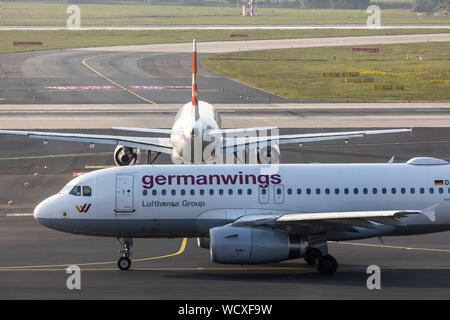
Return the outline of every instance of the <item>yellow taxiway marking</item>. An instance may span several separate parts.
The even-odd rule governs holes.
[[[116,166],[106,165],[85,165],[84,168],[87,169],[97,169],[112,168]]]
[[[0,267],[0,271],[9,270],[13,270],[30,269],[35,270],[35,268],[44,269],[42,268],[67,267],[71,265],[84,266],[102,265],[109,264],[114,264],[118,262],[113,261],[111,262],[104,262],[82,263],[78,263],[54,265],[49,265],[27,266],[22,266],[4,267]],[[182,254],[184,252],[187,242],[187,238],[183,238],[181,245],[178,251],[174,253],[160,256],[140,259],[135,259],[131,261],[135,262],[154,260],[166,258]]]
[[[35,214],[31,213],[7,213],[6,216],[10,216],[8,217],[13,216],[32,216]]]
[[[423,141],[401,142],[394,142],[372,143],[350,144],[349,144],[321,145],[303,146],[300,148],[313,148],[334,147],[345,147],[366,146],[374,146],[395,145],[402,145],[423,144],[433,144],[446,143],[450,143],[450,140],[438,140],[436,141]],[[292,147],[287,146],[281,148],[286,149],[291,149],[289,148],[297,149],[300,147],[296,146],[297,147],[290,146]]]
[[[442,252],[450,253],[450,250],[444,249],[423,248],[412,247],[396,246],[382,245],[374,244],[356,243],[348,242],[344,242],[328,241],[328,243],[338,244],[351,245],[358,246],[375,247],[384,248],[397,249],[410,250],[421,251]]]
[[[92,71],[109,82],[115,85],[121,89],[128,92],[132,94],[138,98],[146,102],[153,104],[158,104],[141,96],[125,87],[117,83],[101,73],[92,67],[87,64],[86,61],[93,58],[101,56],[104,56],[102,55],[95,55],[97,56],[93,56],[85,58],[82,61],[83,65],[84,65]]]
[[[32,156],[28,156],[10,157],[0,158],[0,160],[14,160],[33,159],[44,159],[51,158],[70,157],[74,157],[93,156],[97,156],[110,155],[113,153],[111,152],[101,152],[97,153],[88,153],[68,154],[47,155]]]

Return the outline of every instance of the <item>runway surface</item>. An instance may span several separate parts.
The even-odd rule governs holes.
[[[91,150],[87,144],[51,141],[47,144],[23,137],[0,136],[0,270],[0,299],[222,299],[398,299],[450,299],[450,232],[408,237],[384,238],[384,244],[375,239],[343,243],[330,243],[330,251],[340,263],[338,273],[331,277],[322,277],[301,259],[275,264],[251,266],[227,266],[210,263],[208,250],[198,248],[194,239],[139,239],[135,241],[132,271],[126,272],[117,271],[116,262],[120,246],[115,239],[78,236],[53,231],[38,225],[30,214],[37,203],[56,192],[77,173],[94,170],[112,165],[112,146],[97,145]],[[179,44],[104,49],[58,50],[0,55],[0,127],[14,129],[39,129],[106,133],[116,133],[109,129],[112,125],[164,128],[170,127],[178,107],[190,100],[191,44]],[[393,155],[398,163],[416,156],[432,156],[450,160],[450,116],[448,103],[372,104],[298,103],[221,77],[200,68],[200,98],[213,104],[221,111],[224,128],[233,127],[275,125],[281,127],[281,134],[347,130],[351,128],[413,127],[413,133],[352,139],[349,144],[336,140],[302,147],[282,146],[282,163],[387,162]],[[343,43],[339,41],[306,39],[295,44],[291,42],[225,43],[220,48],[216,42],[198,48],[204,56],[218,50],[252,50],[270,47],[321,45]],[[67,290],[65,268],[73,263],[82,268],[81,290]],[[372,264],[380,265],[382,290],[368,290],[366,268]],[[162,155],[156,163],[169,163],[169,157]],[[435,41],[449,41],[447,35]],[[427,41],[418,38],[408,40]]]
[[[230,266],[211,263],[208,250],[197,248],[195,239],[189,239],[184,248],[182,239],[136,239],[134,249],[134,261],[131,272],[120,272],[116,267],[119,245],[115,239],[70,235],[47,229],[41,226],[29,215],[36,203],[59,190],[72,176],[74,172],[84,172],[112,165],[112,147],[98,146],[91,150],[87,144],[54,142],[45,145],[32,139],[1,136],[0,141],[1,185],[0,206],[0,299],[47,299],[108,298],[181,299],[299,299],[305,298],[382,299],[448,299],[450,295],[450,232],[407,237],[384,238],[384,244],[375,239],[341,243],[329,243],[330,251],[340,263],[338,273],[331,277],[322,277],[301,259],[275,264],[251,266]],[[413,135],[405,134],[351,140],[347,145],[341,141],[307,145],[301,149],[292,146],[282,147],[282,163],[334,162],[387,162],[394,154],[397,162],[403,162],[414,156],[433,156],[450,160],[450,128],[416,128]],[[78,264],[82,270],[82,289],[71,291],[66,288],[67,275],[64,268],[71,264]],[[380,265],[382,272],[382,289],[377,291],[368,290],[366,268],[373,264]],[[281,133],[310,132],[312,129],[282,129]],[[161,157],[157,163],[168,163],[169,157]],[[89,132],[112,133],[108,130],[89,130]],[[10,200],[15,201],[12,207],[6,203]],[[25,181],[31,185],[25,188]]]

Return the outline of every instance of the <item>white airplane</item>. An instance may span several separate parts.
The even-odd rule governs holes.
[[[212,262],[228,264],[256,264],[274,262],[303,257],[308,264],[315,264],[321,274],[333,274],[337,269],[337,262],[328,252],[327,241],[353,240],[374,237],[421,234],[450,230],[450,166],[448,162],[433,158],[413,158],[404,164],[293,164],[269,165],[171,165],[119,167],[98,170],[73,179],[58,193],[41,202],[34,210],[34,217],[41,225],[67,233],[123,238],[123,255],[118,262],[118,268],[125,270],[129,268],[133,238],[173,237],[199,237],[199,246],[209,248]]]
[[[148,151],[148,162],[152,163],[162,153],[170,154],[175,164],[224,163],[223,156],[228,154],[233,156],[232,161],[237,157],[240,163],[274,163],[279,162],[280,156],[279,144],[302,144],[311,142],[342,139],[347,140],[351,138],[375,134],[410,132],[410,129],[373,130],[285,135],[268,135],[275,127],[229,129],[221,129],[220,113],[209,103],[202,101],[198,101],[198,95],[196,78],[197,74],[197,60],[196,39],[193,44],[192,101],[182,106],[178,111],[171,129],[134,128],[114,127],[113,129],[145,133],[153,133],[170,135],[170,138],[165,138],[86,134],[26,131],[0,130],[0,134],[24,135],[33,138],[43,139],[45,144],[49,140],[57,140],[83,142],[94,144],[107,144],[116,145],[113,157],[115,164],[119,166],[132,165],[141,162],[141,150]],[[251,155],[245,154],[246,150],[252,150]],[[151,158],[151,151],[156,153],[154,159]],[[228,164],[230,158],[226,158]]]

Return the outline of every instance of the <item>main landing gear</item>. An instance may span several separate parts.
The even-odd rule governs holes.
[[[122,257],[118,260],[117,264],[120,270],[127,270],[129,269],[131,265],[131,261],[130,257],[132,252],[133,240],[132,238],[123,238],[123,242],[120,242],[120,241],[119,237],[118,239],[122,246],[123,248],[118,252],[122,253]]]
[[[304,258],[306,262],[310,265],[315,265],[318,272],[324,275],[329,275],[333,274],[337,271],[338,265],[336,259],[332,256],[328,254],[328,249],[326,241],[314,241],[314,238],[308,241],[309,246],[306,249]]]

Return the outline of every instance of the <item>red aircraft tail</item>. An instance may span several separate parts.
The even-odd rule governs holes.
[[[193,43],[193,63],[192,82],[192,105],[195,107],[199,106],[198,105],[198,99],[197,84],[196,80],[197,70],[197,54],[196,45],[196,41],[194,38]]]

